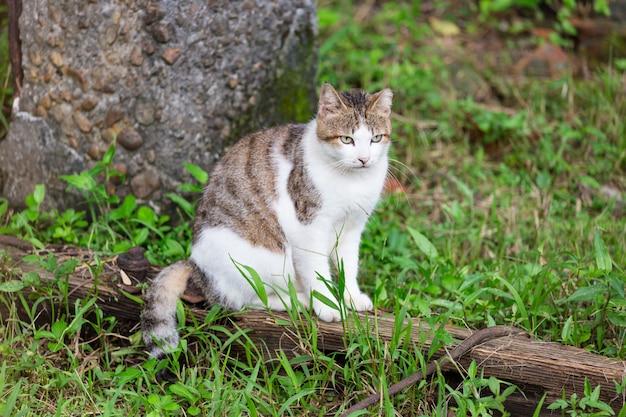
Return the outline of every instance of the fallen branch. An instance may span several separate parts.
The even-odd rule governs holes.
[[[413,374],[388,388],[388,395],[391,397],[420,381],[434,372],[439,368],[443,368],[450,363],[456,362],[473,348],[487,341],[503,337],[525,333],[524,331],[513,327],[503,326],[497,326],[477,331],[467,338],[453,349],[450,352],[447,356],[443,356],[439,361],[432,361],[426,367],[425,372],[419,371]],[[346,417],[355,412],[366,409],[380,401],[382,393],[375,393],[364,399],[348,409],[341,416]]]

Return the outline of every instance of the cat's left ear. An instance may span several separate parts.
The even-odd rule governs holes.
[[[325,82],[322,86],[321,89],[318,106],[318,117],[323,118],[330,114],[338,113],[347,110],[346,106],[339,95],[333,87],[329,83]]]
[[[389,116],[391,112],[391,107],[392,103],[393,93],[388,87],[384,89],[371,95],[371,100],[369,107],[368,107],[370,111],[378,113],[384,116]]]

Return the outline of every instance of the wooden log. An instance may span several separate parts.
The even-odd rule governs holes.
[[[581,349],[549,342],[538,341],[522,334],[486,342],[474,348],[456,364],[465,370],[474,360],[487,377],[492,376],[516,384],[524,394],[511,396],[505,407],[514,415],[532,415],[542,395],[547,394],[545,405],[562,397],[563,393],[568,397],[573,393],[584,397],[584,380],[588,379],[592,387],[601,386],[601,400],[619,409],[625,401],[624,392],[618,397],[614,382],[626,379],[626,361],[613,360]],[[102,260],[100,275],[93,277],[94,257],[90,251],[73,248],[52,246],[48,250],[61,261],[70,258],[79,259],[84,263],[68,276],[69,301],[94,296],[98,298],[98,306],[108,315],[137,324],[142,306],[126,294],[134,292],[134,297],[141,297],[136,287],[123,284],[114,258]],[[398,331],[411,327],[402,334],[410,339],[407,346],[427,354],[433,342],[433,330],[424,321],[410,318],[399,320],[391,314],[376,312],[365,314],[353,315],[344,323],[330,323],[315,321],[318,348],[324,351],[346,352],[351,334],[369,332],[371,338],[390,341]],[[287,313],[252,310],[230,314],[223,326],[233,333],[240,329],[248,329],[247,336],[263,351],[270,355],[277,351],[284,351],[294,355],[303,353],[302,344],[297,335],[301,329],[294,327]],[[37,272],[43,281],[55,280],[54,274],[43,270],[40,266],[22,261],[23,257],[34,252],[29,245],[15,238],[0,235],[0,251],[11,257],[13,271],[22,274],[32,271]],[[468,329],[446,325],[447,332],[460,343],[473,333]],[[191,310],[197,322],[204,322],[207,312],[192,306]],[[452,380],[459,378],[456,366],[449,366],[443,370]],[[147,274],[152,278],[160,269],[153,267]],[[433,355],[433,360],[447,353],[441,349]],[[237,347],[233,345],[233,353],[237,355]],[[551,415],[544,407],[543,415]],[[397,329],[398,323],[403,329]]]

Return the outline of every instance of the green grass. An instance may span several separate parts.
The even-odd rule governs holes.
[[[450,323],[475,329],[497,324],[515,325],[531,332],[538,339],[572,345],[613,358],[626,359],[626,273],[626,134],[623,72],[609,62],[585,80],[570,76],[551,79],[512,79],[501,69],[489,67],[454,42],[444,47],[415,2],[384,2],[373,8],[346,1],[320,3],[320,81],[329,81],[339,89],[359,87],[372,91],[389,85],[394,91],[393,175],[408,188],[406,194],[386,195],[363,236],[361,271],[363,288],[374,296],[375,304],[400,316],[420,317],[434,327]],[[295,336],[307,353],[293,359],[283,356],[267,362],[243,330],[218,340],[220,310],[211,310],[205,323],[183,327],[181,354],[192,366],[144,360],[137,332],[120,334],[115,318],[106,317],[93,299],[69,305],[64,279],[78,262],[62,262],[47,254],[31,258],[59,278],[53,289],[40,285],[37,274],[22,275],[12,267],[9,253],[0,254],[0,301],[8,311],[0,327],[0,415],[336,415],[364,396],[425,367],[430,358],[408,352],[400,326],[390,344],[369,337],[369,328],[347,333],[347,354],[333,355],[320,350],[314,341],[315,327],[309,317],[292,316],[293,323],[305,324]],[[172,195],[180,209],[175,222],[130,198],[120,202],[93,179],[120,175],[109,168],[115,152],[113,147],[91,171],[66,177],[68,184],[84,193],[87,211],[42,212],[45,188],[38,187],[26,202],[29,208],[16,214],[0,199],[0,232],[24,237],[40,248],[49,242],[84,246],[104,255],[123,252],[133,245],[144,246],[151,261],[162,264],[188,256],[193,203]],[[472,365],[460,386],[449,386],[441,374],[371,408],[372,414],[441,416],[453,409],[458,415],[492,415],[514,389],[505,383],[484,376]],[[551,406],[567,415],[612,415],[596,397],[595,387],[587,387],[583,398],[565,398]],[[476,31],[471,10],[446,11],[443,17]],[[171,385],[154,383],[155,374],[166,365],[179,379]],[[200,167],[185,166],[198,182],[184,186],[186,191],[198,191],[206,176]],[[31,304],[55,306],[48,321],[38,319]],[[235,360],[227,355],[234,346],[242,346],[248,355]],[[39,297],[27,300],[20,289],[34,286]],[[473,94],[479,85],[488,85],[492,93],[482,96]],[[449,343],[450,336],[442,331],[435,334],[439,344]],[[447,10],[444,3],[436,3],[437,10]],[[613,415],[626,416],[624,407]]]

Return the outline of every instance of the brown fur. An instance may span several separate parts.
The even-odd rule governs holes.
[[[289,126],[282,126],[259,132],[246,136],[230,149],[213,171],[198,205],[194,229],[194,241],[196,241],[205,227],[224,227],[237,232],[240,236],[256,246],[263,246],[274,252],[283,252],[285,236],[271,207],[277,196],[275,186],[275,169],[272,164],[271,152],[273,148],[282,144],[289,133]]]

